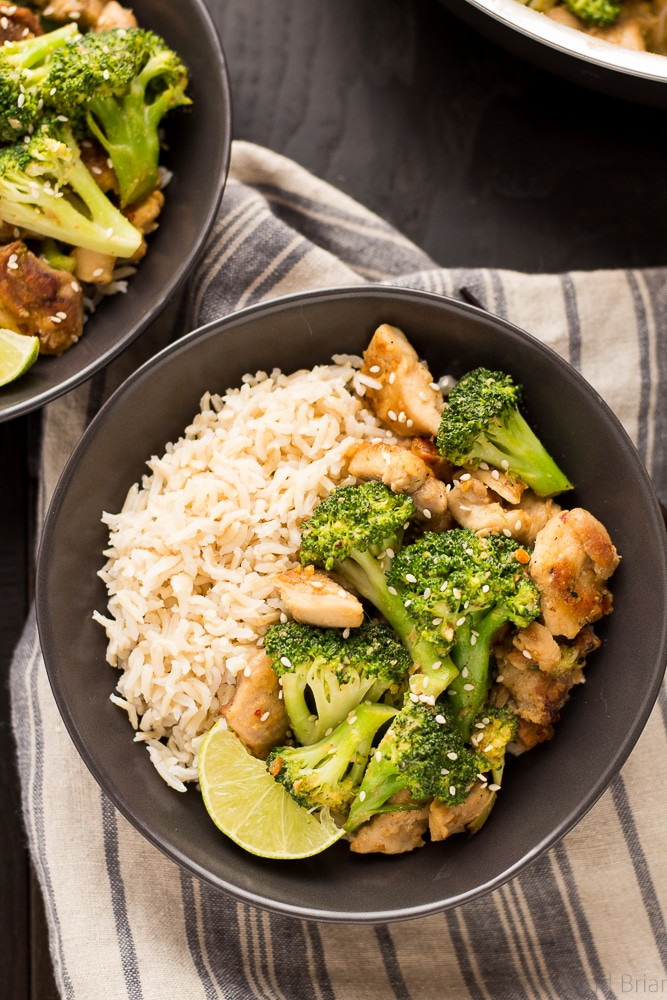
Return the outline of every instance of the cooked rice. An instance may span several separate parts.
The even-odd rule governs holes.
[[[182,791],[196,776],[196,754],[204,734],[220,716],[220,707],[229,699],[236,674],[243,669],[268,627],[285,613],[274,587],[273,576],[295,565],[302,520],[333,487],[349,482],[345,456],[354,440],[392,438],[362,404],[363,387],[358,383],[361,358],[339,356],[334,363],[287,376],[277,371],[244,377],[242,386],[221,396],[204,395],[201,410],[179,440],[147,463],[151,472],[131,488],[120,513],[102,516],[110,531],[106,565],[100,572],[109,593],[108,615],[93,615],[107,632],[107,661],[122,671],[112,700],[127,712],[137,740],[145,742],[156,769],[171,786]]]

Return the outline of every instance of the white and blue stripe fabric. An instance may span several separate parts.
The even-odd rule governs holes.
[[[437,915],[381,926],[307,922],[255,909],[201,883],[166,858],[117,813],[78,756],[55,707],[31,617],[15,655],[11,676],[11,697],[27,839],[45,902],[56,983],[65,1000],[364,1000],[587,1000],[667,995],[667,828],[663,796],[667,780],[666,698],[664,690],[635,749],[607,792],[563,841],[509,882],[484,898]],[[187,289],[187,314],[176,334],[257,301],[305,289],[383,281],[459,297],[473,295],[483,306],[528,330],[571,361],[609,403],[632,437],[663,501],[667,503],[667,473],[664,444],[667,425],[667,273],[664,269],[530,275],[494,270],[444,270],[388,224],[287,159],[248,143],[234,142],[230,174],[218,219]],[[144,335],[103,373],[44,408],[40,518],[65,460],[93,413],[123,378],[171,336],[166,323]]]

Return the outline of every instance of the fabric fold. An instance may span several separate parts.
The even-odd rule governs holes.
[[[63,999],[156,1000],[165,996],[230,1000],[418,1000],[611,998],[664,991],[667,942],[664,917],[667,888],[667,835],[662,817],[662,786],[667,768],[666,700],[664,688],[641,738],[616,780],[580,824],[559,844],[494,893],[443,914],[385,926],[310,923],[258,910],[200,883],[153,847],[114,809],[77,754],[52,699],[32,614],[11,666],[11,698],[27,840],[45,902],[56,981]],[[373,282],[397,284],[460,298],[472,295],[485,308],[525,329],[573,363],[619,417],[636,446],[663,502],[667,503],[667,473],[664,444],[667,421],[667,285],[665,269],[530,275],[492,269],[443,269],[388,223],[288,159],[250,143],[236,142],[221,209],[180,309],[173,303],[165,316],[101,374],[44,408],[40,476],[40,523],[64,463],[99,404],[140,364],[178,335],[250,304],[308,289]]]

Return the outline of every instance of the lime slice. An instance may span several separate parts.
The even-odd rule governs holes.
[[[297,804],[284,787],[275,781],[267,771],[264,761],[251,756],[237,736],[222,720],[214,725],[201,744],[198,761],[199,780],[206,809],[217,827],[233,841],[250,853],[267,858],[286,860],[309,857],[324,851],[343,836],[344,831],[338,828],[330,817],[310,813]]]
[[[39,352],[39,338],[35,336],[22,335],[5,328],[0,328],[0,386],[11,382],[27,371],[36,362]]]

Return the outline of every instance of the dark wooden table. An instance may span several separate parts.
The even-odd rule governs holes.
[[[667,261],[667,113],[621,103],[567,84],[516,59],[476,35],[431,0],[208,0],[222,37],[230,68],[234,108],[234,136],[261,144],[286,154],[391,221],[442,265],[499,266],[530,271],[664,265]],[[6,683],[12,650],[19,636],[33,590],[33,522],[36,450],[41,427],[38,413],[0,425],[0,674],[3,686],[0,709],[0,992],[9,1000],[49,1000],[58,996],[52,977],[41,899],[25,848]]]

